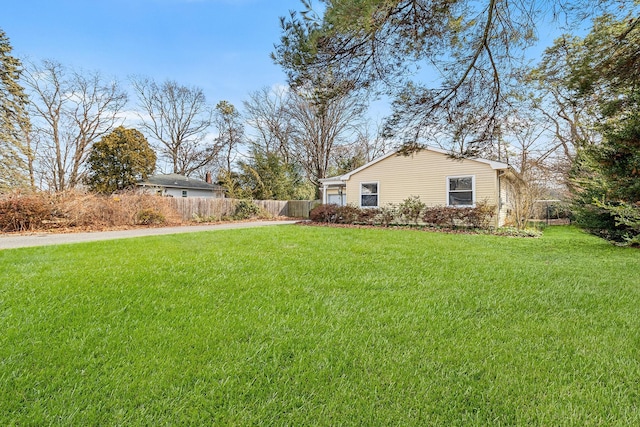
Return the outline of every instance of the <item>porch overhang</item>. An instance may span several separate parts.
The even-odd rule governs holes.
[[[328,201],[328,194],[330,190],[337,190],[341,195],[345,192],[346,188],[346,181],[341,178],[343,177],[331,177],[329,178],[319,179],[322,186],[322,203],[327,205]]]

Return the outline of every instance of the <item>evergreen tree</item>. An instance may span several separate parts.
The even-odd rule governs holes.
[[[92,191],[103,193],[110,193],[130,187],[140,179],[144,179],[155,170],[156,156],[143,134],[134,129],[127,129],[121,126],[103,138],[93,146],[88,159],[89,173],[86,182]]]
[[[310,186],[306,184],[300,169],[293,164],[287,163],[274,152],[267,153],[254,149],[251,156],[251,160],[239,162],[239,173],[237,179],[241,188],[254,199],[263,200],[288,200],[307,199],[314,196]]]
[[[31,156],[26,140],[30,130],[30,124],[26,109],[28,101],[23,88],[19,83],[22,67],[20,61],[11,55],[12,49],[9,40],[4,31],[0,28],[0,192],[14,187],[25,187],[29,186],[28,171],[28,161]]]
[[[510,94],[521,90],[518,78],[525,60],[524,50],[537,42],[537,33],[545,31],[559,15],[571,22],[609,10],[621,17],[630,17],[638,12],[638,0],[565,0],[532,2],[527,0],[447,0],[441,1],[419,0],[318,0],[321,6],[315,11],[310,0],[302,0],[303,10],[281,18],[282,36],[272,55],[273,59],[284,68],[292,85],[297,85],[319,72],[331,71],[338,81],[348,81],[363,93],[383,91],[394,97],[393,114],[387,123],[386,134],[405,145],[406,151],[412,151],[421,140],[438,144],[439,131],[457,130],[459,134],[469,135],[466,141],[461,139],[450,141],[457,154],[472,156],[489,151],[499,142],[501,120],[509,114]]]
[[[572,65],[570,85],[578,96],[594,100],[600,114],[596,129],[601,133],[601,141],[583,149],[574,165],[574,183],[578,221],[590,231],[616,241],[627,241],[632,244],[640,245],[640,54],[637,47],[640,43],[640,19],[618,20],[611,16],[603,16],[596,20],[592,31],[584,38],[579,46],[586,53]]]

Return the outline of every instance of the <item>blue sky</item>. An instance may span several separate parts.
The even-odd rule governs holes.
[[[279,17],[288,15],[289,11],[302,9],[300,0],[4,0],[0,17],[0,26],[10,39],[16,57],[33,60],[52,59],[74,68],[100,72],[107,77],[115,76],[126,84],[129,76],[137,75],[150,77],[159,82],[169,79],[187,86],[196,86],[203,89],[210,105],[214,105],[221,100],[228,100],[242,111],[242,102],[251,92],[286,82],[285,75],[269,56],[280,37]],[[559,33],[557,25],[542,25],[538,30],[542,42],[528,53],[536,59]],[[377,120],[388,111],[388,106],[378,106],[379,113],[373,115]],[[314,6],[319,6],[319,1],[313,1]]]
[[[159,82],[169,79],[188,86],[197,86],[204,90],[210,105],[224,99],[231,102],[239,108],[250,92],[269,86],[286,83],[284,73],[271,60],[269,55],[280,36],[279,17],[288,15],[289,10],[301,10],[299,0],[12,0],[3,2],[0,26],[9,37],[15,56],[33,60],[52,59],[73,68],[99,71],[106,76],[114,76],[126,83],[128,76],[139,75],[151,77]]]

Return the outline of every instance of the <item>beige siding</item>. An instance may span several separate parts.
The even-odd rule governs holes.
[[[447,205],[447,177],[462,176],[475,176],[475,202],[486,200],[490,204],[498,205],[498,188],[497,171],[492,169],[490,165],[472,160],[454,160],[443,154],[427,150],[423,150],[409,156],[393,155],[374,164],[350,176],[347,182],[347,203],[360,207],[360,183],[377,182],[379,195],[378,204],[384,206],[390,203],[398,204],[410,196],[419,196],[421,200],[429,206]]]

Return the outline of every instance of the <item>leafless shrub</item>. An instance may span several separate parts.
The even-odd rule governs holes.
[[[50,200],[46,195],[38,194],[24,194],[19,192],[15,192],[3,196],[0,200],[0,230],[4,232],[23,231],[33,231],[42,228],[52,216],[52,208]]]
[[[164,224],[177,224],[181,222],[180,217],[170,204],[168,199],[152,195],[131,193],[108,196],[97,195],[78,191],[68,191],[51,195],[47,193],[24,194],[16,193],[5,195],[0,201],[0,230],[7,232],[57,229],[101,229],[141,225]]]

